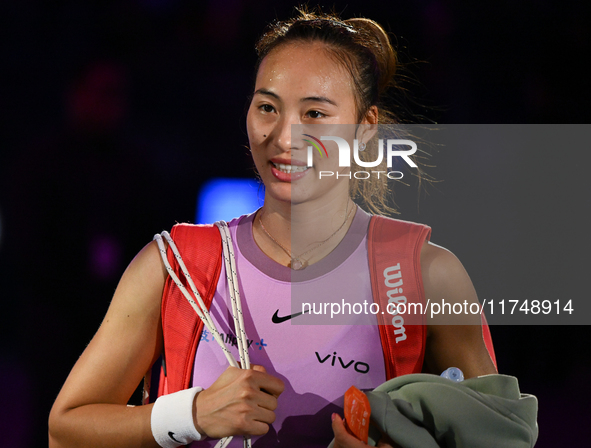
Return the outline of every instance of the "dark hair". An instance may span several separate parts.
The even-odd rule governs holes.
[[[347,68],[354,83],[358,118],[360,122],[372,105],[381,106],[379,109],[382,114],[379,118],[379,123],[390,123],[395,122],[393,114],[387,111],[379,102],[386,92],[394,83],[394,77],[397,67],[397,57],[386,33],[380,25],[370,19],[356,18],[341,21],[337,16],[318,12],[312,12],[299,8],[299,15],[286,21],[274,22],[256,44],[258,58],[255,68],[256,74],[263,59],[274,49],[283,44],[300,41],[305,42],[319,41],[327,45],[329,53]]]
[[[342,20],[335,14],[324,13],[319,9],[310,12],[306,7],[297,8],[298,14],[293,18],[272,23],[256,44],[258,58],[255,68],[255,78],[261,63],[268,54],[279,46],[294,42],[321,42],[327,45],[328,54],[332,56],[348,70],[353,81],[357,116],[359,124],[373,105],[378,107],[378,124],[393,124],[399,122],[395,114],[388,109],[384,103],[391,88],[403,90],[397,85],[396,74],[399,67],[397,55],[385,30],[375,21],[364,18],[355,18]],[[369,211],[380,214],[399,213],[387,203],[390,190],[386,176],[381,177],[362,182],[355,178],[351,179],[350,192],[352,199],[361,198]],[[378,148],[376,141],[369,143],[361,158],[366,160],[376,160]],[[375,170],[386,171],[386,160]],[[418,175],[420,183],[422,171]]]

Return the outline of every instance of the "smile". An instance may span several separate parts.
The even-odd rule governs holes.
[[[277,163],[272,162],[275,168],[287,174],[303,172],[307,170],[310,167],[305,166],[289,165]]]

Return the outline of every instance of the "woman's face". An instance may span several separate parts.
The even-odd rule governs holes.
[[[356,124],[356,108],[353,83],[349,74],[344,67],[328,55],[325,45],[319,42],[309,43],[289,43],[276,48],[262,60],[257,76],[254,93],[247,116],[247,127],[251,151],[257,169],[266,187],[266,199],[297,203],[324,198],[339,198],[348,193],[348,178],[335,176],[319,178],[320,171],[348,173],[350,168],[339,168],[336,143],[323,141],[328,152],[328,158],[314,157],[314,167],[306,167],[308,143],[303,142],[303,135],[292,135],[292,125],[326,124]]]

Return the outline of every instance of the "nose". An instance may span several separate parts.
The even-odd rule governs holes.
[[[277,146],[281,147],[282,152],[290,152],[292,148],[291,121],[288,116],[283,116],[278,124],[277,131],[277,140],[276,138]]]
[[[283,152],[290,152],[293,150],[304,149],[305,147],[302,137],[302,132],[298,132],[302,127],[298,115],[286,115],[281,118],[276,130],[277,137],[276,142]]]

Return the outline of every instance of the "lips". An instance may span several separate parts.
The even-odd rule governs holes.
[[[280,159],[274,159],[270,162],[271,164],[271,171],[274,176],[279,180],[283,182],[291,182],[299,179],[306,175],[309,169],[306,165],[301,162],[297,161],[284,161],[286,160],[277,161]]]

